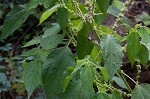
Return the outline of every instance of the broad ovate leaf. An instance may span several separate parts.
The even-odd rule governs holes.
[[[51,49],[57,47],[57,45],[61,43],[64,37],[64,35],[62,34],[58,34],[61,29],[59,25],[60,24],[55,23],[53,24],[45,30],[44,35],[42,37],[40,45],[43,47],[41,48],[47,49]]]
[[[137,55],[140,49],[139,35],[137,32],[133,32],[129,33],[129,35],[127,37],[127,55],[131,63],[132,66],[135,62],[135,58],[137,58]]]
[[[82,69],[81,67],[80,74],[82,85],[82,87],[89,92],[92,92],[93,88],[93,85],[95,78],[96,71],[95,71],[94,67],[89,64],[85,64],[85,65]]]
[[[48,17],[50,17],[53,12],[57,11],[57,9],[61,6],[58,4],[56,5],[51,8],[47,10],[41,15],[39,24],[43,23]]]
[[[38,44],[41,42],[41,36],[37,36],[39,37],[35,37],[23,46],[23,47],[27,47]]]
[[[53,51],[49,54],[44,64],[43,77],[43,82],[44,88],[47,94],[49,99],[51,99],[53,95],[54,96],[60,93],[63,90],[62,81],[63,83],[62,79],[61,79],[64,72],[69,66],[75,66],[75,61],[73,55],[70,50],[69,48],[63,47],[65,48],[60,48]]]
[[[88,37],[89,27],[87,23],[86,24],[85,22],[83,27],[79,32],[77,38],[77,54],[79,59],[83,59],[86,55],[90,55],[94,46],[94,44],[88,40]]]
[[[149,28],[145,27],[141,27],[143,28],[140,28],[138,32],[141,38],[141,43],[145,45],[147,47],[149,54],[150,52],[150,35]],[[149,55],[149,61],[150,59],[150,53]]]
[[[37,60],[33,61],[29,63],[28,62],[23,71],[22,77],[25,85],[25,87],[28,93],[28,98],[30,98],[30,97],[34,91],[42,82],[42,63],[43,62]]]
[[[59,24],[62,29],[65,29],[68,23],[69,12],[66,10],[68,9],[62,8],[58,10],[58,15],[57,20]]]
[[[104,62],[104,66],[105,66],[108,72],[109,76],[109,80],[111,80],[114,75],[121,66],[123,55],[122,47],[121,47],[120,43],[117,39],[117,38],[111,35],[107,35],[103,37],[101,43],[103,58]]]
[[[141,64],[145,66],[147,69],[147,65],[149,57],[149,53],[147,47],[145,45],[141,45],[140,48],[138,55],[137,54],[139,61],[140,59]]]
[[[131,99],[149,99],[150,97],[150,84],[148,84],[144,83],[146,84],[141,84],[135,87],[131,95]]]
[[[78,81],[71,82],[66,90],[62,95],[60,99],[90,99],[89,95],[86,90],[82,87],[82,84],[80,80]]]
[[[138,32],[142,40],[141,39],[141,43],[145,45],[146,47],[149,42],[150,44],[150,35],[147,30],[146,27],[141,27],[143,28],[140,28]]]
[[[63,72],[62,79],[63,93],[65,91],[67,87],[70,82],[71,78],[72,80],[73,75],[70,74],[73,72],[74,68],[75,67],[71,66],[69,67]]]
[[[33,13],[34,11],[35,10],[31,9],[26,10],[25,7],[21,6],[17,6],[13,8],[7,15],[4,21],[4,22],[1,35],[0,36],[0,41],[6,38],[10,35],[16,30],[25,22],[29,15]]]

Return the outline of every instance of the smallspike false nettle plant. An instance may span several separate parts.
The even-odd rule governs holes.
[[[23,64],[24,66],[22,73],[22,80],[28,93],[28,99],[37,87],[42,86],[43,90],[45,94],[45,98],[50,99],[118,99],[128,98],[135,99],[150,99],[150,84],[146,83],[139,83],[139,79],[141,71],[141,68],[148,68],[149,53],[150,47],[150,30],[148,27],[142,26],[138,24],[134,27],[127,23],[127,19],[123,13],[128,10],[127,7],[133,1],[129,0],[125,2],[118,1],[123,5],[122,9],[118,9],[115,5],[110,5],[110,0],[83,0],[85,1],[77,0],[30,0],[27,4],[21,5],[16,6],[8,13],[4,21],[2,32],[0,36],[0,41],[2,41],[17,30],[27,19],[30,15],[36,13],[36,9],[39,5],[43,6],[44,12],[43,10],[40,17],[38,26],[42,25],[44,26],[43,33],[38,36],[34,38],[22,47],[27,47],[35,45],[38,46],[27,51],[20,56],[27,58],[32,56],[34,58],[32,60],[28,61],[25,60]],[[131,67],[136,66],[137,70],[136,79],[131,78],[130,76],[125,73],[121,67],[123,66],[123,57],[127,57],[131,64]],[[101,24],[107,16],[108,13],[113,15],[117,18],[112,28]],[[119,36],[116,30],[120,23],[125,26],[127,31],[124,36]],[[129,80],[133,82],[135,87],[131,88],[130,84],[128,82]],[[48,27],[42,24],[48,22]],[[49,19],[53,16],[54,17],[53,21]],[[123,41],[126,44],[122,45]]]

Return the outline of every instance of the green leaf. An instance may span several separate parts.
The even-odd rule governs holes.
[[[110,99],[110,97],[107,93],[100,92],[96,93],[96,95],[91,99]]]
[[[30,1],[27,5],[27,7],[28,9],[35,8],[39,5],[42,5],[43,4],[45,8],[51,7],[55,5],[55,3],[59,0],[30,0]]]
[[[35,8],[40,4],[40,0],[30,0],[29,4],[28,2],[27,5],[27,9],[30,9]]]
[[[101,43],[102,51],[103,55],[104,65],[107,69],[109,76],[109,80],[111,80],[114,75],[117,71],[121,65],[123,56],[123,53],[122,48],[119,41],[113,36],[111,35],[107,35],[103,37]]]
[[[104,67],[99,67],[104,77],[105,81],[108,81],[109,79],[109,75],[107,69]]]
[[[38,44],[41,42],[41,36],[37,36],[39,37],[35,37],[23,46],[23,47],[27,47]]]
[[[119,9],[122,9],[124,7],[124,3],[119,0],[114,0],[112,1],[112,5],[113,5]]]
[[[34,61],[33,61],[27,64],[28,65],[24,68],[22,76],[26,89],[28,93],[28,98],[30,98],[30,97],[34,91],[42,82],[42,63],[40,61],[36,60]]]
[[[93,49],[90,55],[91,58],[95,59],[95,57],[97,61],[101,62],[102,60],[102,54],[100,46],[95,44]]]
[[[120,92],[119,92],[115,90],[112,95],[112,99],[123,99]]]
[[[135,87],[131,95],[131,99],[149,99],[150,95],[150,84],[140,84],[140,85]]]
[[[150,59],[150,29],[146,27],[141,27],[143,28],[140,28],[138,32],[142,40],[141,39],[141,43],[145,45],[147,48],[149,52],[149,61]]]
[[[127,89],[127,87],[123,80],[120,78],[116,76],[115,76],[111,79],[116,82],[116,84],[125,89]]]
[[[104,15],[105,17],[107,14],[107,10],[109,6],[110,0],[96,0],[97,3],[101,11]]]
[[[110,5],[107,12],[112,15],[116,17],[117,17],[120,12],[120,11],[116,6],[112,5]]]
[[[43,23],[47,18],[51,16],[51,14],[55,12],[56,10],[57,12],[57,9],[61,6],[58,4],[56,5],[51,8],[47,10],[41,15],[39,24]]]
[[[132,33],[128,34],[127,39],[127,54],[129,59],[131,63],[132,66],[135,62],[135,58],[137,58],[137,55],[140,49],[140,46],[139,37],[138,33],[134,32],[130,32]]]
[[[34,10],[32,9],[27,10],[23,7],[19,6],[16,6],[16,7],[12,9],[13,10],[9,12],[6,17],[4,21],[4,22],[1,35],[0,36],[0,41],[6,38],[10,35],[22,25],[26,20],[30,14],[32,14]]]
[[[53,95],[54,96],[60,93],[63,89],[62,82],[63,82],[61,78],[62,78],[63,73],[67,68],[67,67],[71,66],[75,66],[75,61],[73,55],[70,50],[69,48],[63,47],[65,48],[61,48],[57,49],[50,53],[46,60],[44,64],[43,77],[43,82],[44,88],[47,94],[48,94],[48,98],[51,99]]]
[[[142,64],[143,65],[147,68],[148,65],[147,65],[149,57],[149,53],[148,50],[145,45],[141,45],[140,48],[138,55],[137,55]]]
[[[26,57],[35,56],[35,58],[40,58],[41,61],[45,61],[46,58],[50,52],[51,51],[47,50],[49,51],[38,48],[34,48],[26,52],[21,55],[22,56]]]
[[[145,45],[146,47],[149,42],[150,44],[150,36],[146,28],[147,27],[143,27],[141,28],[140,28],[138,32],[142,40],[141,39],[141,43]]]
[[[86,60],[87,62],[90,58],[91,57],[87,56],[85,58],[81,60],[77,60],[75,68],[73,72],[72,73],[73,76],[77,71],[81,69],[81,67],[85,65],[86,64]]]
[[[81,19],[74,19],[76,20],[71,20],[71,21],[73,25],[73,29],[74,27],[77,31],[78,32],[82,29],[83,25],[83,20]]]
[[[55,5],[55,3],[59,0],[40,0],[44,5],[45,8],[51,7]]]
[[[61,99],[90,99],[89,94],[87,94],[86,89],[85,91],[83,87],[82,89],[82,84],[80,80],[79,81],[71,82],[70,84],[64,93],[62,94]]]
[[[92,66],[89,65],[91,64],[84,64],[86,65],[82,68],[81,69],[80,74],[82,85],[82,87],[90,93],[93,89],[93,85],[95,78],[96,71],[95,70]]]
[[[122,12],[120,10],[122,9],[119,9],[115,6],[114,5],[110,5],[107,12],[112,15],[116,17],[118,17],[118,14]],[[121,20],[123,24],[126,24],[130,26],[131,24],[129,19],[124,16],[123,15],[123,19]]]
[[[88,32],[89,28],[88,26],[85,22],[82,29],[82,30],[79,31],[77,38],[77,54],[79,59],[83,59],[86,55],[90,55],[94,46],[94,44],[88,40],[88,34],[89,30]]]
[[[26,52],[21,55],[22,56],[26,57],[38,55],[36,54],[40,53],[41,49],[37,48],[34,48]]]
[[[53,24],[48,28],[46,30],[44,33],[44,35],[42,37],[40,45],[43,47],[41,48],[47,49],[51,49],[57,47],[62,41],[64,37],[64,35],[62,34],[58,34],[58,31],[59,33],[61,29],[59,25],[60,24],[55,23]]]
[[[71,78],[72,80],[73,75],[70,74],[73,72],[74,68],[75,67],[71,66],[69,67],[63,72],[62,79],[63,93],[65,91],[67,87],[70,82]]]
[[[58,15],[57,20],[59,24],[62,29],[65,29],[68,23],[68,20],[69,14],[67,10],[68,9],[62,8],[58,10]]]

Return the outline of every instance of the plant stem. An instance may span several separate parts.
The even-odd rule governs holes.
[[[47,97],[43,86],[42,86],[44,97],[46,99],[47,99]]]
[[[125,78],[122,72],[121,71],[120,69],[119,72],[120,75],[127,87],[127,89],[131,94],[132,90]]]
[[[121,72],[121,74],[125,75],[127,77],[138,86],[139,86],[137,82],[135,81],[129,76],[125,73],[124,74],[123,70],[119,71]]]

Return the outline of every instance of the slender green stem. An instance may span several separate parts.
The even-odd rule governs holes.
[[[101,50],[99,50],[99,51],[95,58],[94,59],[96,60],[100,54],[101,52]]]
[[[132,90],[125,78],[122,72],[121,71],[120,69],[119,72],[120,75],[127,87],[127,89],[131,94]]]
[[[125,73],[124,74],[123,70],[121,70],[121,73],[127,77],[138,86],[139,86],[137,82],[135,81],[129,76]]]

